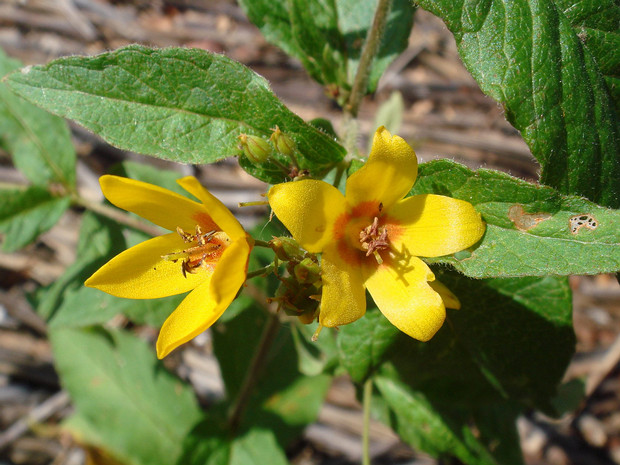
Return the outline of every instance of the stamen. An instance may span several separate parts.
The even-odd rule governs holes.
[[[215,229],[204,233],[199,225],[196,225],[194,234],[187,233],[181,228],[177,226],[176,230],[185,243],[196,244],[195,246],[177,252],[173,252],[162,256],[165,260],[170,260],[175,263],[182,258],[181,271],[184,277],[187,278],[187,273],[194,274],[204,267],[209,261],[213,261],[218,251],[222,247],[222,243],[212,243],[211,241],[217,232]]]
[[[379,265],[384,262],[378,252],[380,250],[388,249],[389,245],[387,230],[384,226],[380,230],[378,217],[374,217],[372,224],[360,231],[359,236],[362,249],[366,251],[366,256],[374,255]]]

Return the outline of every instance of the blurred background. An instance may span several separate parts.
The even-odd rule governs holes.
[[[63,55],[91,55],[133,43],[159,47],[176,46],[196,47],[223,54],[242,63],[268,79],[276,95],[304,120],[325,116],[339,129],[341,112],[297,62],[266,41],[232,0],[0,0],[0,48],[26,65],[44,63]],[[401,135],[414,147],[421,162],[437,158],[451,158],[472,168],[489,167],[533,182],[537,177],[538,165],[516,130],[505,121],[501,107],[482,93],[460,61],[454,40],[441,21],[425,11],[417,11],[407,50],[392,64],[379,83],[377,95],[366,99],[360,113],[360,150],[365,153],[380,108],[391,118],[402,108]],[[32,309],[24,296],[38,285],[53,283],[74,260],[80,212],[70,212],[36,243],[15,254],[0,253],[0,464],[40,464],[69,465],[114,463],[90,450],[86,451],[59,426],[72,407],[55,374],[44,322]],[[572,278],[577,351],[565,378],[585,380],[586,398],[576,400],[572,413],[557,421],[532,412],[518,420],[524,454],[527,464],[620,464],[620,286],[613,275]],[[116,149],[72,123],[74,142],[79,156],[78,181],[82,194],[92,199],[102,199],[97,179],[113,164],[128,159],[195,175],[236,213],[245,226],[251,226],[268,213],[266,209],[238,209],[239,201],[253,200],[268,187],[241,171],[234,158],[206,167],[182,166]],[[361,411],[354,389],[345,377],[335,381],[319,419],[288,452],[292,464],[352,464],[360,462]],[[216,361],[209,357],[209,334],[197,339],[182,355],[167,361],[170,368],[192,383],[200,397],[217,397],[223,390]],[[412,450],[384,425],[374,423],[371,429],[371,453],[376,464],[436,464],[436,460]],[[0,150],[0,184],[26,182],[11,164],[10,155]],[[154,328],[137,328],[150,338],[157,334]]]

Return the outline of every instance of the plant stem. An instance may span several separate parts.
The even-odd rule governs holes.
[[[20,183],[4,182],[0,182],[0,189],[5,190],[3,189],[18,190],[23,191],[27,190],[29,186],[26,184]]]
[[[379,0],[371,28],[366,39],[361,55],[352,89],[347,103],[345,106],[345,112],[355,118],[357,116],[360,104],[366,92],[372,63],[378,51],[385,27],[387,22],[387,18],[391,5],[391,0]]]
[[[272,263],[266,266],[252,271],[247,273],[246,278],[247,279],[251,279],[258,276],[264,276],[273,271],[274,267],[274,263]]]
[[[284,174],[289,175],[291,171],[290,167],[288,167],[286,166],[274,157],[270,157],[269,160],[271,162],[278,166],[283,172]]]
[[[254,239],[254,246],[258,247],[271,248],[271,245],[269,241],[265,241],[258,239]]]
[[[334,187],[338,188],[341,181],[343,175],[347,168],[348,166],[350,164],[343,160],[338,164],[336,169],[336,173],[333,184]]]
[[[291,160],[293,164],[296,168],[299,168],[299,164],[297,159],[294,153],[295,152],[292,152],[288,155]]]
[[[161,229],[154,225],[148,224],[117,209],[100,203],[91,201],[79,196],[75,196],[73,199],[75,203],[89,210],[118,222],[124,225],[143,232],[149,235],[154,236],[161,235]]]
[[[370,411],[372,396],[372,379],[368,378],[365,382],[363,388],[363,424],[362,447],[362,465],[370,465],[370,455],[369,451],[370,439],[369,437],[370,433]]]
[[[230,433],[233,435],[237,432],[254,387],[262,370],[266,363],[268,353],[274,341],[280,326],[280,322],[277,315],[270,312],[255,353],[238,394],[234,404],[232,405],[228,415],[228,425]]]

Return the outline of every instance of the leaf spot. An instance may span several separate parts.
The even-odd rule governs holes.
[[[589,214],[581,214],[573,216],[569,219],[569,225],[571,233],[576,236],[580,229],[584,227],[590,230],[595,230],[599,224],[595,217]]]
[[[512,206],[511,206],[508,212],[508,218],[511,220],[518,230],[523,231],[527,231],[535,227],[541,222],[549,219],[552,215],[548,213],[526,213],[522,205],[517,204]]]

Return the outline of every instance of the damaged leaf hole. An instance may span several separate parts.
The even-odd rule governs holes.
[[[586,228],[590,230],[595,230],[599,224],[595,217],[589,214],[581,214],[573,216],[569,219],[569,226],[570,230],[573,235],[577,234],[581,228]]]
[[[552,214],[540,212],[536,213],[526,213],[522,205],[518,204],[511,206],[508,212],[508,217],[519,231],[527,231],[533,228],[543,221],[547,220],[552,217]]]

